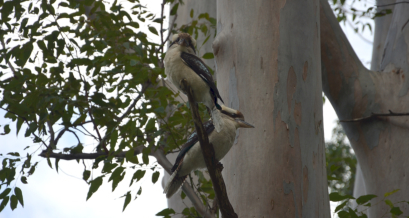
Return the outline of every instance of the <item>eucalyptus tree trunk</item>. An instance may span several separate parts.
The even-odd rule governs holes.
[[[251,131],[239,130],[236,142],[222,162],[224,166],[223,175],[232,205],[239,217],[330,217],[325,161],[322,119],[322,86],[320,68],[320,37],[319,0],[308,1],[284,0],[272,1],[218,0],[217,5],[217,35],[212,47],[216,57],[217,83],[220,94],[228,106],[239,110],[244,114],[246,121],[255,125],[255,129]]]
[[[371,71],[365,68],[357,57],[341,29],[333,13],[326,0],[321,0],[321,48],[323,85],[324,91],[341,120],[359,119],[355,122],[343,122],[342,124],[354,150],[361,168],[366,194],[374,194],[381,197],[386,193],[396,189],[401,190],[388,198],[393,202],[404,200],[409,201],[409,159],[407,155],[409,151],[409,116],[390,116],[374,117],[358,120],[374,113],[378,114],[405,113],[409,113],[409,67],[408,63],[409,59],[409,4],[399,4],[393,7],[393,13],[375,20],[375,32]],[[386,204],[380,203],[371,207],[368,212],[369,217],[380,217],[391,209]],[[405,216],[409,216],[409,209],[407,204],[399,204]],[[395,1],[378,1],[378,5],[387,4]]]
[[[216,18],[216,0],[199,1],[189,0],[184,0],[184,4],[180,4],[176,16],[175,20],[175,16],[170,16],[169,25],[177,24],[177,28],[178,27],[189,24],[193,19],[197,19],[198,16],[203,13],[208,13],[210,17]],[[200,57],[207,53],[212,52],[212,43],[214,38],[215,30],[208,27],[211,36],[205,44],[203,44],[206,38],[200,31],[197,40],[197,55]],[[192,205],[188,197],[183,200],[181,199],[180,194],[174,194],[168,201],[168,207],[173,209],[180,214],[186,206],[191,207]],[[206,64],[213,69],[215,69],[215,65],[213,60],[209,59],[203,60]],[[177,157],[177,153],[167,155],[167,157],[173,164]],[[166,172],[162,182],[163,188],[170,176],[167,172]],[[187,97],[182,93],[180,101],[187,102]],[[175,215],[171,217],[177,218],[182,217],[182,215]],[[193,10],[193,18],[190,17],[191,10]],[[167,86],[174,87],[171,83],[167,83]],[[170,90],[177,91],[176,87]],[[194,177],[194,182],[197,181]]]

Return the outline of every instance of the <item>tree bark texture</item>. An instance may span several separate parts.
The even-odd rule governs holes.
[[[322,87],[320,69],[320,40],[319,1],[300,1],[296,0],[280,1],[270,1],[218,0],[217,5],[217,35],[213,45],[216,62],[218,89],[227,106],[243,111],[246,121],[255,125],[255,131],[239,131],[234,146],[222,161],[224,166],[223,175],[232,205],[239,217],[330,217],[325,162],[322,118]]]
[[[191,0],[184,0],[184,4],[180,4],[177,13],[176,20],[173,15],[169,17],[169,25],[172,25],[173,21],[179,27],[187,24],[198,17],[202,13],[208,13],[210,17],[216,18],[216,0],[197,1]],[[199,35],[197,41],[197,47],[201,49],[197,51],[197,55],[200,57],[204,54],[212,51],[212,46],[213,38],[215,31],[210,28],[209,29],[211,36],[207,42],[202,46],[202,44],[206,38],[199,30]],[[186,206],[191,207],[192,205],[190,201],[186,197],[185,200],[181,200],[180,194],[174,194],[168,201],[168,207],[173,209],[177,212],[181,212]],[[173,164],[178,154],[177,153],[173,153],[166,156]],[[213,69],[215,69],[215,65],[213,60],[207,59],[208,60],[203,60],[207,65]],[[162,184],[166,184],[170,176],[168,173],[165,173]],[[184,94],[180,94],[183,98],[183,102],[187,102],[187,98]],[[190,12],[193,8],[194,15],[192,19],[190,16]],[[178,218],[182,217],[182,215],[176,215],[172,217]],[[197,180],[192,173],[193,181],[196,182]],[[171,84],[167,84],[168,87],[175,87]],[[176,87],[171,90],[177,91]],[[210,206],[212,203],[210,201]]]
[[[367,70],[358,59],[336,19],[326,0],[321,0],[321,48],[323,89],[341,120],[345,120],[368,116],[374,113],[389,113],[389,110],[396,113],[407,113],[409,106],[409,64],[409,26],[404,24],[409,20],[409,4],[400,4],[393,9],[393,14],[376,21],[373,60],[372,68],[377,71]],[[408,200],[409,192],[409,160],[406,156],[409,152],[409,136],[408,132],[409,122],[409,116],[378,117],[360,122],[341,123],[356,154],[361,168],[367,194],[374,194],[381,197],[386,193],[396,189],[402,190],[389,197],[394,202]],[[382,203],[371,207],[368,213],[369,217],[379,217],[390,209],[388,205]],[[401,204],[401,208],[407,217],[409,210],[407,204]]]

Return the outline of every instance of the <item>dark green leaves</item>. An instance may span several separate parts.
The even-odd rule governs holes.
[[[179,3],[177,3],[171,8],[170,13],[170,15],[175,15],[177,12],[179,5]]]
[[[7,196],[4,198],[3,199],[0,205],[0,212],[3,210],[8,203],[10,198],[11,197]]]
[[[375,195],[363,195],[356,199],[356,203],[360,205],[361,205],[366,203],[372,199],[378,197]]]
[[[152,183],[156,183],[158,180],[160,173],[158,172],[154,172],[152,175]]]
[[[158,35],[158,33],[156,29],[157,28],[155,28],[151,26],[148,27],[150,28],[148,28],[150,32],[156,35]]]
[[[14,190],[16,197],[22,206],[24,207],[24,204],[22,192],[20,188],[16,187]]]
[[[128,193],[126,194],[124,203],[123,210],[123,212],[129,203],[130,203],[131,199],[131,193],[130,192],[126,192]]]
[[[101,177],[98,177],[90,182],[91,186],[90,184],[89,192],[88,192],[86,200],[88,200],[99,188],[102,184],[103,180],[103,176],[99,176]]]
[[[171,215],[176,213],[175,212],[174,210],[170,208],[167,208],[163,210],[156,214],[156,216],[163,216],[165,218],[171,218]]]
[[[142,178],[143,178],[146,172],[145,170],[138,170],[134,173],[129,186],[131,186],[133,183],[136,178],[136,182],[137,182]]]
[[[214,57],[213,53],[207,53],[203,55],[202,58],[205,59],[213,59]]]
[[[329,195],[330,201],[332,201],[336,202],[341,201],[347,199],[355,199],[355,198],[349,195],[342,196],[342,194],[341,196],[338,192],[334,192],[330,194]]]
[[[18,201],[16,196],[14,195],[12,195],[10,199],[10,206],[13,211],[15,208],[17,208]]]

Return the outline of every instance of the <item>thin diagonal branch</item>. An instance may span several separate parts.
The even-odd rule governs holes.
[[[388,4],[380,5],[376,5],[376,7],[384,7],[400,4],[409,3],[409,1],[400,1],[402,2],[397,2]]]
[[[370,116],[358,118],[346,120],[340,120],[340,122],[359,122],[369,120],[373,118],[381,117],[398,116],[409,116],[409,113],[395,113],[390,110],[389,109],[389,113],[372,113]]]
[[[211,178],[218,202],[222,216],[225,218],[236,218],[238,217],[229,201],[227,193],[226,188],[221,172],[223,168],[221,163],[218,162],[215,157],[215,152],[213,146],[209,141],[207,133],[204,128],[199,114],[198,109],[197,103],[193,99],[193,94],[192,90],[190,86],[185,79],[182,82],[182,88],[188,97],[191,110],[199,140],[202,152],[209,174]]]
[[[198,213],[204,217],[205,218],[215,218],[215,216],[209,212],[209,211],[203,204],[201,200],[196,194],[192,188],[185,182],[182,187],[183,191],[190,200]],[[165,171],[171,175],[172,173],[171,171],[172,165],[166,157],[162,150],[158,149],[154,151],[153,155],[157,160],[159,164],[163,167]]]
[[[45,150],[38,155],[45,158],[53,158],[65,160],[76,160],[95,159],[101,156],[106,156],[108,155],[104,152],[88,153],[68,154],[59,153],[49,152]],[[145,147],[143,145],[137,146],[139,147],[134,148],[134,155],[137,155],[141,153]],[[111,155],[114,157],[125,157],[126,152],[128,151],[124,151],[119,153]]]

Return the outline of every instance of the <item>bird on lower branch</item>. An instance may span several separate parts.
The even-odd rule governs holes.
[[[179,190],[186,178],[190,172],[197,169],[206,168],[206,166],[199,142],[197,133],[194,132],[183,146],[171,170],[172,174],[167,183],[164,190],[168,199]],[[254,128],[254,126],[244,121],[244,117],[241,112],[227,107],[223,105],[221,111],[221,118],[224,122],[224,127],[220,132],[214,131],[215,128],[211,120],[204,123],[205,131],[208,133],[209,141],[214,146],[216,160],[219,161],[226,155],[233,145],[236,135],[236,130],[239,128]]]
[[[182,88],[181,81],[185,79],[192,89],[194,101],[204,103],[210,112],[212,117],[213,123],[217,132],[220,132],[223,126],[223,120],[220,112],[221,106],[217,103],[217,99],[219,99],[224,103],[220,95],[209,69],[207,67],[200,58],[196,56],[195,49],[196,41],[187,33],[174,34],[171,40],[171,44],[164,58],[165,66],[165,73],[167,77],[180,91],[185,92]]]

